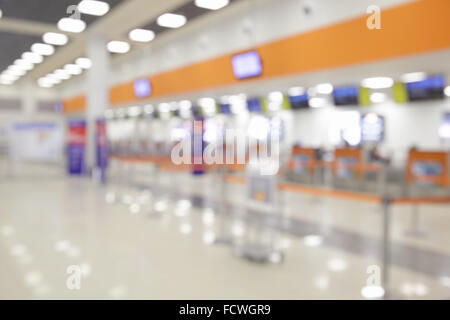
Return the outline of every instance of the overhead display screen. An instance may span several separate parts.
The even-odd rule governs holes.
[[[220,113],[225,114],[231,114],[231,105],[229,104],[221,104],[219,105]]]
[[[249,113],[250,112],[262,112],[262,107],[261,102],[259,98],[251,98],[247,100],[247,105]]]
[[[145,78],[144,78],[134,81],[133,86],[134,92],[136,97],[139,98],[144,98],[150,96],[152,92],[151,84],[149,80]]]
[[[309,104],[309,98],[307,93],[303,94],[294,96],[289,96],[289,101],[291,105],[291,109],[296,110],[301,109],[305,109],[310,107]]]
[[[407,92],[409,101],[418,101],[434,99],[444,99],[444,94],[445,80],[442,75],[438,75],[434,76],[431,76],[421,81],[406,83]]]
[[[343,87],[338,87],[334,88],[333,93],[334,104],[337,106],[352,105],[358,105],[359,103],[358,99],[359,93],[359,87],[355,86],[341,86]]]
[[[261,61],[259,53],[256,51],[250,51],[243,53],[234,55],[232,58],[232,65],[234,76],[238,79],[243,79],[260,76],[263,70]]]

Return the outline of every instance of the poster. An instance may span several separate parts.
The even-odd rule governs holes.
[[[83,120],[75,120],[68,123],[67,150],[67,170],[70,175],[80,175],[85,173],[85,159],[86,137],[86,122]]]

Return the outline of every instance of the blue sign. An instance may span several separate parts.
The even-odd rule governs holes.
[[[85,157],[86,121],[73,121],[68,123],[68,134],[67,141],[68,139],[67,150],[67,169],[69,174],[74,175],[80,175],[85,173]]]
[[[242,79],[254,77],[261,75],[263,70],[261,61],[259,53],[256,50],[247,52],[235,55],[232,58],[232,65],[234,76],[238,79]]]
[[[152,91],[151,84],[149,80],[145,78],[144,78],[134,81],[133,85],[135,96],[138,98],[143,98],[148,97],[151,95]]]

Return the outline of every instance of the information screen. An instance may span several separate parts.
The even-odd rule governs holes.
[[[235,55],[232,58],[232,65],[234,76],[238,79],[244,79],[258,76],[262,74],[262,65],[259,53],[256,50],[247,52]]]
[[[307,93],[305,93],[305,94],[293,96],[289,96],[289,100],[291,105],[291,107],[293,110],[304,109],[309,108],[309,98]]]
[[[435,76],[431,76],[421,81],[406,83],[406,85],[409,101],[418,101],[434,99],[444,99],[444,94],[445,80],[442,75],[437,75]]]
[[[359,93],[359,87],[355,86],[341,86],[343,87],[338,87],[334,88],[333,93],[334,104],[337,106],[350,105],[358,105],[359,103],[358,99]]]
[[[259,98],[251,98],[247,100],[247,105],[249,113],[250,112],[262,112],[262,108],[261,103]]]

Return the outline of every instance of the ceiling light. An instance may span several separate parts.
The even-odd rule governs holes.
[[[333,86],[329,83],[324,83],[316,86],[316,92],[320,94],[331,94],[333,90]]]
[[[26,60],[22,59],[16,59],[14,63],[14,65],[21,69],[26,71],[31,70],[34,68],[34,65],[30,62]]]
[[[370,95],[370,99],[372,103],[381,103],[387,100],[387,95],[383,93],[377,92]]]
[[[0,8],[0,19],[2,16],[2,10]]]
[[[51,82],[48,78],[44,77],[41,77],[43,78],[39,78],[37,82],[40,87],[48,88],[53,86],[54,85],[52,81]]]
[[[79,33],[85,30],[86,26],[86,24],[83,20],[70,18],[63,18],[61,19],[60,19],[57,25],[59,29],[66,32]]]
[[[194,4],[198,7],[207,9],[212,10],[217,10],[222,8],[228,5],[229,4],[229,0],[196,0]]]
[[[88,69],[92,67],[92,63],[90,59],[89,58],[81,57],[82,58],[78,58],[75,63],[80,67],[83,69]]]
[[[26,52],[22,54],[22,59],[34,64],[38,64],[42,62],[43,60],[42,54],[41,56],[40,54],[33,52]]]
[[[4,79],[0,77],[0,84],[5,85],[9,85],[13,84],[14,81]]]
[[[367,78],[362,81],[362,86],[366,88],[375,89],[383,89],[392,87],[394,83],[393,79],[388,77],[375,77],[371,78]]]
[[[59,46],[64,45],[68,42],[68,38],[65,34],[50,32],[48,32],[43,35],[43,41],[48,44],[53,45],[57,45]]]
[[[150,30],[140,29],[135,29],[129,32],[129,38],[134,41],[141,42],[148,42],[152,41],[155,37],[155,33],[154,32]]]
[[[11,75],[11,74],[4,73],[0,75],[0,80],[4,81],[8,81],[13,82],[17,80],[18,78],[18,76]]]
[[[66,80],[70,78],[70,74],[66,71],[62,69],[58,69],[54,71],[54,75],[58,78],[62,80]]]
[[[298,96],[305,94],[305,88],[301,87],[293,87],[288,90],[288,95],[293,97]]]
[[[64,67],[64,69],[68,74],[73,75],[77,75],[81,74],[82,70],[81,67],[75,64],[66,64]]]
[[[176,14],[169,13],[165,13],[157,18],[157,24],[160,26],[170,28],[178,28],[186,24],[187,20],[185,16]]]
[[[81,13],[91,15],[97,16],[101,16],[105,14],[109,11],[110,8],[108,3],[102,1],[88,0],[82,0],[78,5],[78,9]]]
[[[39,43],[36,43],[31,46],[31,51],[38,54],[48,56],[53,54],[54,52],[54,48],[52,45]]]
[[[400,78],[402,82],[407,83],[414,82],[418,82],[426,79],[427,76],[425,72],[412,72],[414,73],[409,73],[403,74]]]
[[[163,113],[171,111],[170,110],[170,104],[168,103],[162,103],[158,105],[158,110]]]
[[[9,69],[5,71],[4,70],[4,75],[5,74],[17,77],[23,76],[26,72],[25,70],[21,69]]]
[[[269,93],[268,98],[271,101],[276,101],[278,102],[283,101],[284,95],[283,97],[283,93],[278,91],[274,91],[274,92]]]
[[[318,108],[323,107],[325,106],[327,101],[323,98],[314,97],[309,100],[309,104],[311,108]]]
[[[444,94],[448,97],[450,97],[450,86],[447,86],[444,90]]]
[[[63,80],[55,74],[53,73],[46,75],[46,78],[54,84],[58,84]]]
[[[13,65],[9,66],[7,70],[16,71],[16,70],[23,71],[28,71],[32,69],[33,67],[29,65],[24,64],[22,65]]]
[[[108,52],[109,51],[113,53],[125,53],[129,51],[130,50],[130,46],[129,43],[122,41],[110,41],[107,45]]]
[[[187,110],[191,109],[192,105],[191,101],[187,100],[183,100],[181,101],[180,101],[179,105],[181,110]]]

